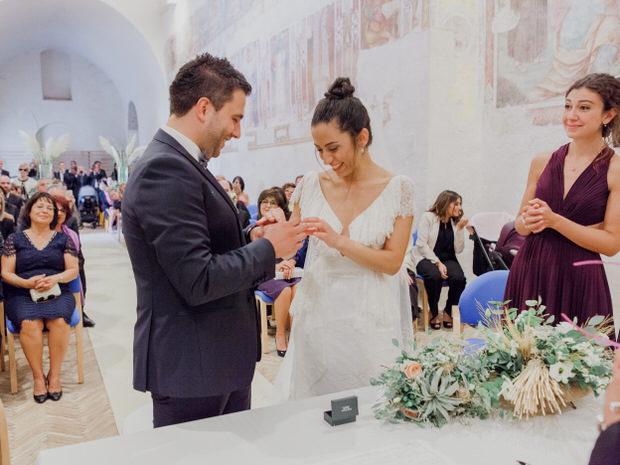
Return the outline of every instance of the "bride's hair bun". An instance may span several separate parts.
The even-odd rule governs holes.
[[[372,131],[370,125],[370,118],[367,110],[359,99],[354,95],[355,89],[348,77],[338,77],[331,85],[326,93],[324,98],[320,100],[315,109],[311,124],[312,128],[321,123],[328,123],[335,121],[340,131],[349,133],[355,143],[356,138],[364,128],[368,130],[368,137],[367,146],[372,143]]]
[[[355,87],[351,83],[350,79],[347,77],[338,77],[332,84],[326,93],[324,94],[325,98],[332,100],[333,99],[342,99],[347,98],[352,96],[355,91]]]

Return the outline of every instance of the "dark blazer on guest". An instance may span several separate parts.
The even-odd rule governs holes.
[[[259,321],[255,307],[253,289],[257,284],[275,277],[275,252],[269,241],[262,239],[246,244],[246,238],[238,220],[236,208],[212,174],[200,164],[172,137],[160,129],[135,166],[126,188],[122,201],[123,230],[137,286],[137,319],[134,330],[134,389],[174,397],[203,397],[220,395],[246,388],[250,385],[257,361],[260,357]]]
[[[605,431],[602,432],[596,442],[590,458],[589,465],[620,465],[620,422],[616,422],[608,427]]]
[[[16,222],[20,213],[24,203],[24,199],[20,196],[9,193],[6,198],[6,204],[14,206],[16,211],[15,215],[15,217]]]

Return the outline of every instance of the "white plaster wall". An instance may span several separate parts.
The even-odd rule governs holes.
[[[124,141],[126,132],[126,109],[117,88],[107,75],[89,61],[77,55],[71,55],[71,79],[72,101],[42,100],[39,50],[17,56],[0,67],[0,156],[5,157],[5,166],[13,175],[17,175],[17,164],[29,161],[32,157],[26,153],[26,146],[17,133],[20,129],[32,132],[49,123],[56,123],[46,128],[45,137],[56,136],[69,132],[71,139],[68,150],[93,151],[101,151],[98,136],[102,135],[113,140]]]

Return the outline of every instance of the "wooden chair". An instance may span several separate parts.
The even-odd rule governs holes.
[[[274,301],[261,291],[254,291],[255,296],[255,300],[257,305],[258,311],[260,312],[261,332],[261,337],[262,353],[269,353],[268,344],[268,335],[267,312],[267,307],[272,306]],[[272,318],[274,313],[272,310]]]
[[[72,316],[70,325],[75,331],[76,351],[77,355],[78,373],[78,381],[80,384],[84,383],[83,352],[83,336],[82,331],[83,327],[82,318],[82,311],[79,276],[70,283],[71,290],[75,298],[76,306]],[[3,327],[6,321],[6,336],[9,358],[9,365],[11,389],[12,393],[18,393],[17,373],[15,349],[15,335],[19,334],[10,321],[5,317],[4,310],[4,304],[0,303],[0,319]]]
[[[8,427],[5,410],[1,400],[0,401],[0,465],[10,465],[10,451],[9,446]]]

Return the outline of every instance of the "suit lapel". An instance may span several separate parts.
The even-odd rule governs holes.
[[[153,138],[168,145],[190,162],[207,181],[220,196],[224,198],[227,204],[238,219],[238,212],[236,206],[225,191],[209,170],[202,165],[191,155],[185,149],[177,140],[161,129],[160,128]],[[240,223],[241,222],[237,221],[238,231],[241,237],[243,236]]]

